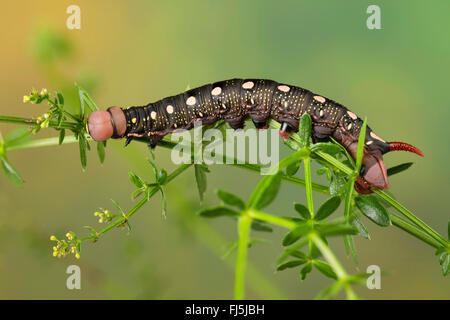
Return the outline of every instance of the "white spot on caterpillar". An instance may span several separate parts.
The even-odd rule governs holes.
[[[136,123],[137,121],[136,117],[135,119],[134,117],[132,120],[132,123]]]
[[[323,117],[324,113],[324,111],[322,110],[320,110],[319,115],[321,117]]]
[[[221,87],[215,87],[211,92],[211,93],[213,96],[217,96],[221,94],[222,92],[222,91]]]
[[[174,127],[175,128],[177,128],[177,124],[175,122]]]
[[[203,113],[201,112],[198,113],[200,117],[203,117]]]
[[[251,97],[250,101],[253,106],[255,104],[255,100],[252,98]]]
[[[174,111],[174,107],[172,105],[168,105],[166,108],[167,113],[172,114]]]
[[[278,90],[284,92],[288,92],[290,91],[290,87],[286,85],[279,85],[277,88]]]
[[[157,115],[158,114],[154,111],[152,111],[150,115],[151,119],[155,120]]]
[[[192,106],[196,104],[196,98],[193,96],[189,97],[186,101],[186,104],[190,106]]]
[[[352,113],[354,112],[348,111],[347,110],[347,114],[354,120],[358,119],[357,118],[356,114]]]
[[[244,89],[252,89],[254,86],[254,82],[250,81],[248,81],[244,83],[243,82],[242,87]]]
[[[321,103],[323,103],[327,100],[323,97],[321,96],[316,96],[312,97],[315,98],[313,99]]]
[[[350,130],[352,127],[352,123],[349,123],[347,127],[347,130]]]
[[[284,108],[287,109],[288,107],[288,103],[286,100],[284,103]]]
[[[383,142],[387,142],[386,141],[377,136],[374,132],[370,132],[370,136],[373,138]]]
[[[225,109],[227,108],[225,104],[223,102],[222,104],[222,108]]]
[[[366,145],[370,145],[374,142],[371,140],[370,140],[366,143]]]

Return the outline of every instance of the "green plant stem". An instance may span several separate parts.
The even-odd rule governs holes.
[[[244,211],[241,215],[238,220],[238,233],[239,237],[238,244],[238,248],[236,264],[235,285],[235,291],[234,296],[236,300],[240,300],[244,299],[245,291],[245,273],[246,269],[248,248],[250,231],[251,228],[252,218]]]
[[[130,217],[136,212],[155,194],[159,191],[159,187],[153,187],[149,194],[149,197],[145,196],[134,206],[126,213],[125,217],[120,218],[116,220],[105,228],[98,232],[97,233],[97,237],[122,224]],[[167,176],[166,184],[171,181],[176,177],[189,168],[193,164],[184,164],[174,170],[171,174]],[[84,241],[92,239],[96,239],[96,236],[92,235],[93,236],[84,237],[79,240]]]
[[[251,218],[263,221],[289,229],[293,229],[297,227],[297,223],[291,220],[284,218],[276,216],[259,211],[255,209],[247,209],[247,213]]]
[[[16,150],[20,149],[35,148],[41,147],[54,146],[59,144],[59,137],[50,137],[52,138],[37,139],[18,144],[11,146],[7,146],[6,149],[8,151]],[[66,144],[78,142],[78,140],[73,135],[71,136],[66,136],[63,141],[62,144]],[[87,135],[88,141],[92,140]]]
[[[323,256],[328,262],[335,272],[338,279],[344,286],[347,295],[347,299],[351,299],[352,300],[357,299],[357,295],[354,292],[349,282],[348,281],[349,277],[345,270],[331,250],[321,238],[314,233],[310,233],[309,238],[314,242],[317,247],[321,252]]]
[[[394,208],[418,226],[423,230],[431,237],[441,243],[445,247],[450,247],[450,242],[448,241],[430,227],[417,217],[411,212],[399,203],[388,194],[382,190],[373,189],[373,191],[383,199],[390,203]]]
[[[443,246],[442,245],[442,244],[417,227],[415,225],[408,222],[395,215],[390,213],[389,216],[392,223],[392,224],[424,242],[437,249]]]
[[[10,123],[23,125],[34,126],[38,126],[37,120],[35,119],[7,116],[0,116],[0,122]],[[58,126],[58,121],[51,120],[50,122],[49,120],[49,127],[55,128],[70,129],[76,129],[77,125],[76,123],[66,122],[62,122],[60,126]]]
[[[311,168],[311,159],[309,156],[304,159],[304,165],[305,183],[306,189],[307,203],[309,211],[311,215],[311,217],[314,217],[314,213],[313,198],[312,189]]]
[[[373,189],[375,193],[393,206],[398,211],[422,229],[430,237],[445,247],[449,247],[450,243],[444,238],[418,218],[397,201],[381,190]],[[37,139],[9,147],[6,150],[15,150],[29,148],[57,145],[59,144],[59,138],[55,137],[53,138]],[[351,175],[352,170],[330,155],[321,151],[313,152],[346,174]],[[26,125],[37,125],[36,120],[25,118],[5,116],[0,116],[0,122],[5,122]],[[393,222],[394,225],[429,244],[435,247],[436,242],[430,243],[429,238],[425,238],[423,234],[419,234],[417,231],[410,228],[404,228],[405,225],[404,221],[397,224]],[[306,181],[295,177],[289,177],[282,174],[281,178],[286,181],[299,185],[306,186]],[[311,189],[325,194],[329,194],[328,187],[318,184],[312,183]],[[260,166],[249,164],[236,164],[235,166],[257,172],[260,172]],[[74,136],[66,136],[63,142],[65,144],[77,142]],[[160,145],[166,148],[172,148],[175,143],[162,140]],[[70,129],[74,127],[73,123],[62,122],[61,127]],[[270,121],[271,126],[279,129],[280,124],[274,121]],[[296,133],[290,136],[296,141],[301,142]],[[136,139],[138,141],[147,142],[145,139]],[[55,123],[55,127],[58,125]]]

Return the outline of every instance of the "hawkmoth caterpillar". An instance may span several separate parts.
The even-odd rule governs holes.
[[[112,138],[127,138],[125,146],[135,137],[148,137],[150,147],[154,148],[164,136],[178,129],[191,129],[197,120],[206,125],[222,119],[235,129],[243,129],[245,120],[249,116],[257,129],[267,128],[267,120],[271,118],[281,123],[280,136],[288,139],[290,131],[297,131],[300,117],[306,112],[312,117],[312,130],[311,135],[314,142],[328,140],[331,136],[342,145],[355,160],[358,143],[358,138],[363,121],[354,113],[341,104],[305,89],[299,87],[262,79],[232,79],[205,85],[143,106],[134,106],[126,108],[111,107],[104,111],[95,111],[90,114],[88,120],[88,130],[94,140],[103,141]],[[389,187],[386,168],[382,156],[388,152],[400,150],[411,152],[423,156],[422,152],[410,144],[399,142],[387,142],[378,136],[367,125],[362,166],[360,174],[355,184],[355,189],[362,194],[371,193],[370,188],[385,189]]]

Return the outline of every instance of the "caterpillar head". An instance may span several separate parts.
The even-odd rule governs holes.
[[[92,138],[96,141],[104,141],[110,138],[119,138],[123,137],[126,131],[126,118],[122,110],[118,107],[113,106],[105,110],[95,111],[89,114],[88,121],[88,131]]]
[[[423,157],[423,155],[421,151],[415,147],[409,144],[400,142],[391,142],[377,141],[369,147],[365,146],[362,162],[361,171],[355,183],[355,190],[361,194],[368,194],[372,193],[371,188],[384,189],[388,189],[389,185],[386,167],[383,161],[383,154],[393,151],[406,151],[418,154]],[[354,159],[356,159],[357,145],[359,143],[355,142],[349,146],[348,150]]]

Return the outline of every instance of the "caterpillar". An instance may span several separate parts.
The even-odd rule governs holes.
[[[191,129],[196,121],[201,121],[205,125],[224,119],[233,129],[243,129],[246,118],[250,117],[257,129],[266,129],[269,117],[281,123],[279,135],[287,140],[290,132],[298,130],[300,117],[306,112],[311,116],[312,122],[311,139],[315,142],[327,141],[332,137],[342,145],[355,160],[359,135],[363,121],[354,113],[341,104],[302,88],[270,80],[258,79],[232,79],[205,85],[143,106],[134,106],[126,108],[111,107],[104,111],[95,111],[90,114],[88,120],[88,132],[95,141],[102,141],[112,138],[118,139],[126,137],[126,146],[135,137],[148,137],[150,147],[154,148],[164,136],[178,129]],[[371,188],[385,189],[389,187],[386,168],[383,159],[383,154],[399,150],[411,152],[423,156],[422,152],[412,145],[401,142],[387,142],[378,136],[367,126],[361,171],[354,186],[358,193],[365,194],[371,193]]]

